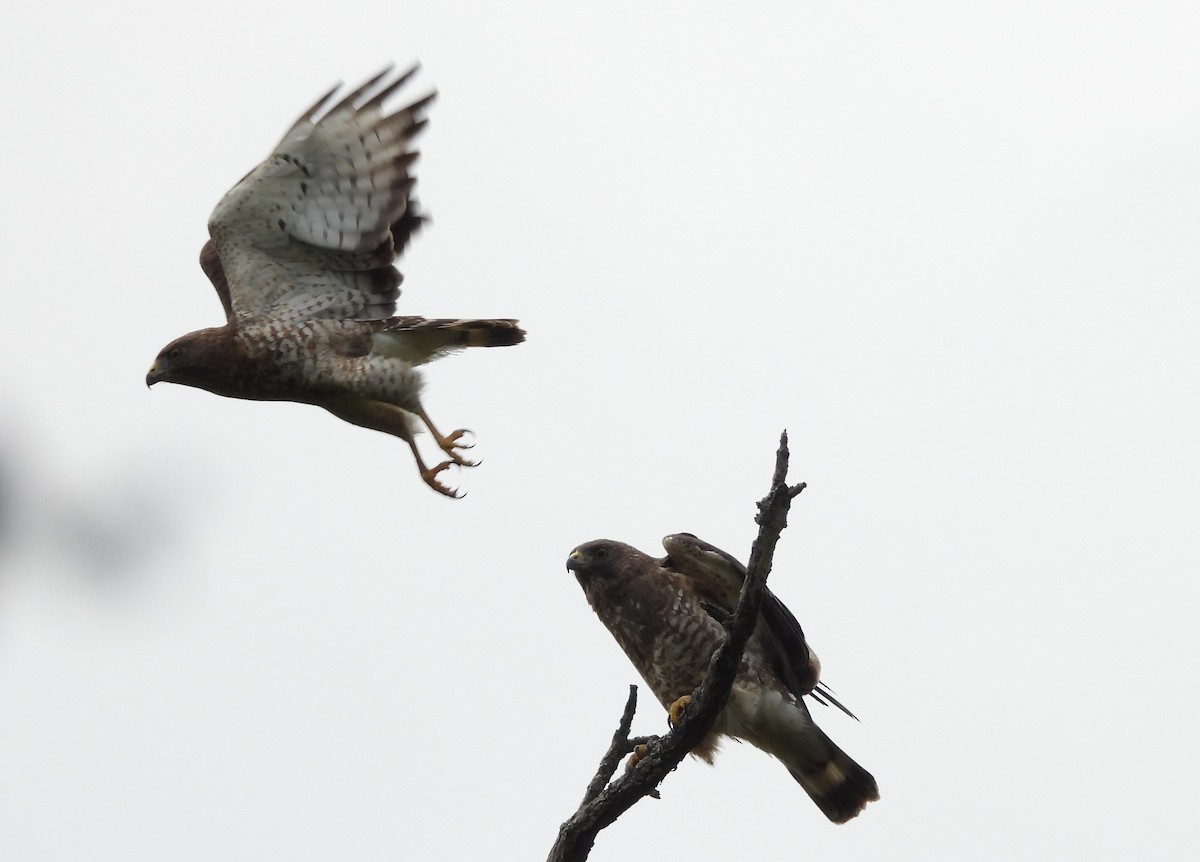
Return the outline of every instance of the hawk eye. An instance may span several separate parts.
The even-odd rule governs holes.
[[[176,346],[171,348],[168,352],[168,358],[173,359],[178,359],[182,354],[182,347]]]
[[[608,558],[609,554],[609,550],[606,546],[601,546],[595,550],[595,558],[598,560],[603,560]]]

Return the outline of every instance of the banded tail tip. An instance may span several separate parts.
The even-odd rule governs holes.
[[[477,346],[486,347],[512,346],[524,342],[526,334],[516,320],[491,320],[487,321],[477,321],[466,332],[466,346],[471,347]]]

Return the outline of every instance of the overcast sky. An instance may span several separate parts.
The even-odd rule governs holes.
[[[1200,222],[1200,13],[1194,3],[1106,2],[721,3],[114,3],[22,5],[0,32],[5,163],[0,388],[0,857],[17,860],[542,859],[593,772],[636,675],[563,566],[576,543],[607,536],[658,554],[662,535],[687,530],[745,559],[781,429],[792,436],[792,481],[808,481],[780,543],[771,585],[803,622],[837,694],[863,721],[814,707],[823,729],[877,777],[883,798],[847,826],[830,825],[780,765],[747,745],[728,745],[714,768],[691,760],[600,838],[592,859],[1181,858],[1196,852],[1196,659]],[[440,93],[421,143],[418,195],[435,220],[408,250],[400,314],[521,318],[527,344],[451,357],[429,368],[426,407],[441,427],[475,429],[483,465],[462,475],[465,500],[443,500],[420,483],[403,442],[348,425],[313,407],[231,401],[181,387],[143,385],[151,359],[174,336],[221,321],[220,305],[195,261],[212,207],[326,87],[418,58],[424,69],[407,94]],[[635,732],[661,732],[664,715],[645,689]]]

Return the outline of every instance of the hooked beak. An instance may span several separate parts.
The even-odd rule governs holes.
[[[161,381],[161,374],[158,369],[156,362],[150,368],[146,376],[146,384],[149,389],[154,383]]]
[[[568,571],[577,571],[582,568],[582,556],[579,550],[575,548],[569,556],[566,563],[566,567]]]

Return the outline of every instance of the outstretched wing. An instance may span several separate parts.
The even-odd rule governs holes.
[[[414,182],[410,169],[418,154],[409,144],[426,122],[424,112],[434,97],[432,93],[389,115],[382,103],[416,73],[416,66],[395,78],[390,67],[326,109],[339,87],[328,92],[296,121],[272,154],[226,194],[210,216],[209,229],[228,291],[227,312],[237,319],[273,318],[292,321],[312,318],[380,319],[393,316],[402,276],[391,264],[422,220],[410,195]],[[204,269],[221,295],[221,286],[209,266]]]
[[[852,717],[856,717],[829,693],[828,689],[820,683],[820,662],[808,645],[803,630],[793,614],[770,590],[765,589],[756,634],[772,668],[786,686],[798,698],[807,694],[822,703],[831,703]],[[691,534],[679,533],[664,537],[663,544],[668,556],[663,563],[693,581],[699,592],[711,595],[715,603],[731,613],[736,606],[747,570],[736,558]]]

